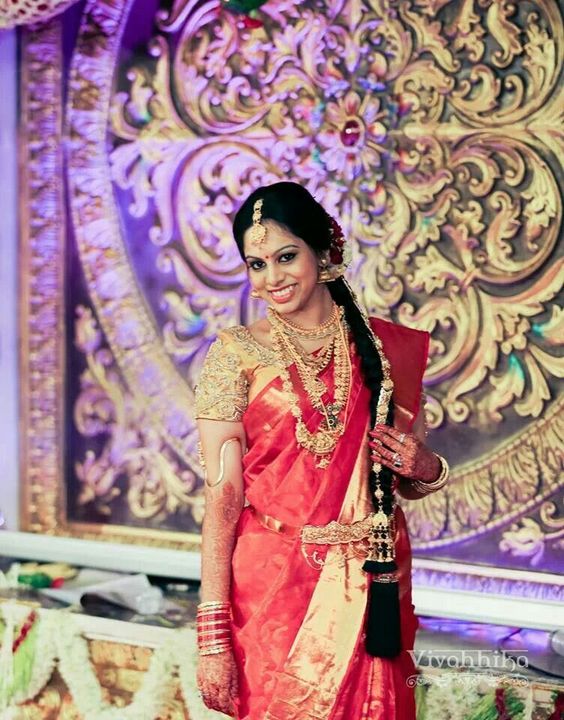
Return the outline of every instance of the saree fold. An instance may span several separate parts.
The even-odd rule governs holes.
[[[341,546],[317,547],[319,566],[307,561],[300,540],[266,528],[258,520],[255,510],[298,528],[305,524],[324,525],[334,519],[347,524],[364,518],[373,510],[367,484],[369,468],[369,393],[362,381],[359,358],[351,344],[352,377],[345,429],[326,469],[316,467],[316,458],[295,443],[294,424],[279,378],[273,371],[242,414],[248,444],[244,460],[245,493],[249,504],[240,517],[232,563],[232,590],[234,650],[240,673],[240,691],[236,710],[240,720],[415,720],[414,692],[405,681],[416,672],[408,651],[412,649],[417,623],[411,601],[411,569],[410,546],[403,512],[397,508],[395,546],[400,578],[400,604],[403,651],[393,660],[370,657],[364,650],[364,627],[369,577],[362,571],[362,558],[344,555]],[[427,353],[427,335],[373,319],[373,326],[391,363],[397,423],[402,430],[409,430],[419,408],[421,384]],[[307,426],[313,430],[318,419],[305,398],[300,398]],[[248,384],[258,375],[253,358],[240,356],[247,368],[253,368]],[[325,382],[333,375],[327,367]]]

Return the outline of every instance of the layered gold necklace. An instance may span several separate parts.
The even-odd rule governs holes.
[[[267,311],[272,330],[272,340],[274,349],[280,360],[283,388],[289,399],[291,411],[296,420],[295,436],[300,446],[317,456],[317,466],[323,468],[328,466],[331,454],[344,431],[346,410],[350,389],[352,372],[347,338],[343,318],[343,309],[335,304],[328,320],[316,328],[310,329],[303,328],[288,321],[271,308]],[[300,381],[313,408],[323,416],[317,430],[309,431],[304,421],[298,395],[295,390],[288,368],[292,363],[295,367]],[[329,390],[319,375],[329,364],[334,357],[334,395],[332,403],[323,399]],[[308,354],[299,341],[321,339],[326,337],[332,338],[320,353]]]

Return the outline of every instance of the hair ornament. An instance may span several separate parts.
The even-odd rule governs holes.
[[[252,220],[253,224],[249,232],[249,239],[250,243],[256,246],[259,246],[263,244],[266,238],[266,227],[261,223],[262,217],[263,198],[258,198],[253,205],[253,211]]]
[[[330,230],[329,263],[322,268],[319,275],[318,282],[329,282],[335,280],[344,274],[351,261],[351,251],[350,244],[346,242],[343,230],[335,218],[327,213],[329,221]]]

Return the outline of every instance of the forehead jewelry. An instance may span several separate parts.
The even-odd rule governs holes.
[[[253,224],[250,230],[249,237],[251,244],[258,246],[262,245],[264,243],[266,236],[266,227],[261,223],[262,215],[263,198],[256,200],[253,207],[253,213],[252,220]]]

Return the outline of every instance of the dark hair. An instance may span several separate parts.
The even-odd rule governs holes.
[[[329,249],[331,242],[331,218],[323,208],[303,186],[292,182],[281,182],[257,188],[245,201],[235,216],[232,230],[240,253],[244,258],[243,239],[244,233],[252,224],[253,207],[256,200],[263,198],[262,218],[276,221],[305,242],[318,254]],[[364,381],[371,393],[370,404],[371,424],[372,428],[376,420],[376,411],[382,376],[382,368],[379,356],[364,318],[357,305],[346,283],[340,278],[326,284],[334,301],[344,308],[345,318],[353,336],[360,359]],[[392,511],[392,472],[383,466],[379,477],[384,494],[383,503],[385,513],[389,515]],[[374,492],[376,481],[373,471],[370,471],[370,487]],[[391,424],[393,417],[393,405],[391,402],[386,423]]]
[[[271,185],[257,188],[246,200],[236,214],[233,225],[234,237],[241,255],[243,258],[243,237],[245,232],[252,224],[253,207],[256,200],[263,198],[262,218],[272,220],[284,226],[298,237],[304,240],[315,252],[320,253],[330,248],[330,218],[323,208],[304,187],[296,183],[290,182],[280,182]]]

